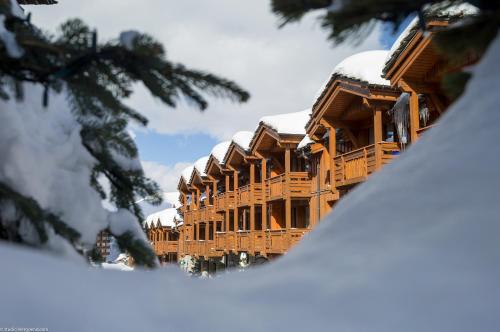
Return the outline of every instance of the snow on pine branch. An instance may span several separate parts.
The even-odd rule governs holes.
[[[115,212],[107,211],[102,207],[100,194],[90,185],[91,173],[96,161],[82,144],[80,133],[80,125],[68,106],[64,93],[51,95],[51,102],[48,108],[43,107],[40,99],[42,87],[24,83],[24,100],[17,103],[12,97],[9,101],[0,100],[0,139],[1,143],[0,148],[0,181],[22,195],[33,198],[42,208],[58,216],[70,227],[80,234],[79,242],[83,249],[91,249],[95,243],[98,232],[109,227],[118,235],[128,230],[140,239],[145,239],[139,224],[132,215],[121,210]],[[70,255],[75,252],[64,244],[64,240],[50,231],[47,248]],[[19,217],[19,212],[11,214],[12,206],[7,210],[4,201],[0,211],[0,221],[5,225]],[[39,240],[33,232],[24,232],[24,241],[39,246]]]

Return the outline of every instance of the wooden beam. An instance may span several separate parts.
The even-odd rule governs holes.
[[[285,176],[286,182],[285,191],[286,195],[285,204],[285,223],[287,231],[291,228],[291,202],[290,185],[290,181],[291,159],[291,154],[290,147],[286,147],[285,152]]]
[[[382,141],[383,139],[382,115],[382,111],[380,109],[376,108],[373,113],[374,117],[373,119],[374,133],[374,143],[378,143]]]
[[[335,128],[331,127],[332,128],[329,128],[329,157],[330,179],[330,187],[332,191],[335,187],[335,166],[334,159],[336,155],[336,132]]]
[[[262,209],[261,211],[262,229],[264,240],[265,238],[265,232],[267,225],[267,190],[266,186],[267,170],[267,161],[264,157],[261,162],[261,181],[263,196]],[[265,242],[264,244],[264,251],[265,249]]]
[[[418,139],[418,135],[417,133],[420,126],[419,123],[419,108],[418,93],[414,92],[410,94],[410,138],[412,143],[415,143]]]

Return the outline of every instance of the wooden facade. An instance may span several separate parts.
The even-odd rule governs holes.
[[[428,33],[418,31],[405,41],[401,48],[379,71],[385,80],[383,84],[368,82],[348,75],[334,74],[315,103],[305,127],[305,133],[283,133],[261,120],[247,148],[231,141],[222,161],[210,154],[203,173],[194,168],[190,178],[181,177],[178,188],[182,204],[180,211],[185,223],[179,228],[177,257],[188,255],[202,259],[218,258],[231,254],[246,253],[253,257],[273,257],[286,253],[334,207],[335,203],[352,189],[399,155],[407,144],[415,143],[423,132],[430,128],[451,103],[438,85],[445,73],[461,68],[477,60],[473,57],[458,65],[450,65],[433,47],[433,28],[447,25],[448,21],[428,21]],[[403,93],[409,93],[409,116],[408,141],[401,145],[390,111]],[[419,114],[422,101],[429,110],[429,118],[424,121]],[[307,139],[307,143],[300,147],[302,141]]]

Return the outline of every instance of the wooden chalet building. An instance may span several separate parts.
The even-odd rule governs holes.
[[[182,227],[182,220],[176,208],[172,207],[150,215],[149,215],[142,225],[154,250],[162,264],[167,263],[176,262],[178,258],[180,233],[179,232],[179,227]]]
[[[339,198],[344,195],[357,184],[363,181],[371,174],[379,169],[399,154],[400,146],[395,140],[392,119],[387,113],[393,106],[400,94],[398,90],[391,87],[389,82],[381,77],[383,68],[388,52],[384,51],[367,51],[348,57],[337,66],[314,104],[311,117],[306,127],[308,136],[311,141],[308,145],[307,153],[311,162],[311,173],[317,183],[312,206],[316,207],[318,220],[328,212]]]
[[[178,187],[182,204],[179,213],[185,224],[175,228],[163,228],[167,232],[178,232],[177,258],[189,255],[204,262],[231,262],[231,258],[249,258],[250,262],[272,258],[284,254],[320,221],[344,195],[403,152],[408,145],[415,143],[424,132],[429,129],[452,102],[442,90],[440,83],[445,74],[462,69],[478,60],[477,54],[453,63],[442,57],[433,44],[436,31],[472,13],[466,7],[466,11],[455,11],[427,17],[425,33],[415,19],[403,33],[390,51],[369,51],[350,56],[335,67],[329,79],[314,101],[312,109],[300,112],[263,117],[254,132],[237,132],[231,141],[221,143],[214,147],[209,156],[202,158],[182,172]]]

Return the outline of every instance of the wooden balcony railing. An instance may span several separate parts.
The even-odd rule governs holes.
[[[266,247],[266,238],[265,233],[264,233],[261,231],[255,231],[253,235],[254,246],[254,250],[261,253],[265,251]]]
[[[211,221],[215,220],[215,210],[214,206],[209,205],[204,207],[199,211],[200,219],[200,221]]]
[[[298,243],[310,229],[279,229],[281,230],[253,231],[223,232],[217,232],[214,240],[187,240],[183,242],[183,253],[188,255],[209,257],[220,256],[226,252],[233,251],[259,252],[261,253],[266,252],[272,254],[283,254],[289,250]],[[162,248],[160,243],[154,248],[162,253],[177,252],[178,246],[165,244]]]
[[[238,251],[249,251],[251,248],[251,232],[249,231],[238,231],[237,233],[236,231],[237,239],[237,245]]]
[[[381,142],[354,150],[348,153],[335,157],[335,181],[336,187],[340,187],[364,181],[371,174],[384,165],[390,162],[394,157],[398,155],[400,150],[398,143],[392,142]]]
[[[290,229],[289,232],[289,239],[290,243],[289,244],[289,248],[291,248],[297,244],[303,237],[306,234],[311,230],[309,229]]]
[[[220,212],[221,211],[223,211],[227,209],[231,209],[235,207],[235,196],[234,192],[227,192],[225,193],[221,193],[217,195],[216,200],[216,210]]]
[[[290,172],[289,178],[287,182],[285,174],[278,175],[266,180],[267,192],[267,199],[270,200],[280,199],[285,198],[288,194],[292,197],[309,197],[311,194],[311,180],[307,172]]]
[[[238,206],[248,206],[252,204],[261,204],[263,200],[263,196],[262,185],[261,183],[254,183],[253,191],[252,192],[250,184],[245,186],[239,187],[237,195],[238,198],[237,201]]]
[[[193,210],[191,214],[192,216],[192,223],[196,223],[200,221],[201,221],[201,215],[200,210]]]
[[[276,253],[278,254],[287,252],[289,250],[300,241],[305,234],[311,230],[308,229],[299,229],[293,229],[285,230],[287,229],[275,230],[266,230],[266,251],[269,253]]]
[[[185,225],[191,225],[193,223],[192,216],[192,211],[187,211],[185,212],[184,212],[183,216],[183,220]]]
[[[215,246],[217,251],[225,251],[226,247],[226,233],[224,232],[218,232],[216,233],[215,242]]]
[[[416,132],[419,138],[422,134],[430,129],[435,126],[433,123],[433,125],[425,126],[427,127],[420,128],[417,130],[416,131]]]
[[[269,253],[277,253],[277,254],[286,252],[287,248],[287,245],[286,230],[270,230],[266,231],[266,251]]]

